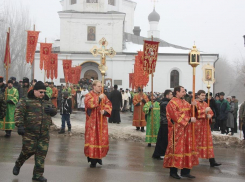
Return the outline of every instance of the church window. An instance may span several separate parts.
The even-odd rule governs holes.
[[[88,26],[87,31],[87,41],[96,41],[96,27],[94,26]]]
[[[115,0],[108,0],[108,4],[114,6],[115,6]]]
[[[98,3],[98,0],[86,0],[86,3]]]
[[[77,3],[77,0],[70,0],[70,4],[72,5]]]
[[[170,88],[175,88],[173,87],[179,86],[179,72],[176,70],[172,70],[170,74]]]

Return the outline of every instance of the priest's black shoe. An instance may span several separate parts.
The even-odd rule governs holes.
[[[223,165],[220,163],[214,162],[216,163],[210,163],[210,167],[213,167]]]
[[[90,164],[90,168],[96,168],[96,164]]]
[[[181,177],[177,174],[173,174],[175,173],[171,174],[170,172],[170,176],[176,179],[181,179]]]
[[[15,165],[13,169],[13,173],[14,175],[18,175],[20,170],[20,167],[18,167]]]
[[[210,158],[209,160],[210,164],[210,167],[220,166],[221,164],[222,163],[217,163],[214,158]]]
[[[101,166],[102,164],[102,159],[98,159],[97,161]]]
[[[195,178],[196,177],[189,174],[185,174],[187,175],[181,175],[181,177],[191,178]]]
[[[147,143],[149,144],[146,146],[151,147],[151,143]]]
[[[42,182],[47,182],[47,179],[42,176],[38,177],[40,178],[34,178],[33,176],[32,180]]]
[[[156,156],[152,156],[153,159],[159,160],[163,160],[163,158],[162,158],[159,156],[160,157]]]

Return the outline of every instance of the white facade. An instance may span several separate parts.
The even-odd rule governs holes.
[[[105,78],[109,78],[112,79],[112,84],[120,82],[123,84],[118,84],[119,88],[125,89],[129,87],[129,73],[132,73],[134,66],[134,57],[139,50],[143,50],[143,45],[130,42],[128,40],[124,40],[124,32],[132,33],[134,22],[134,10],[136,5],[137,4],[129,0],[115,0],[115,6],[108,5],[108,0],[98,0],[98,3],[86,3],[86,0],[77,0],[75,4],[71,5],[71,0],[63,0],[61,3],[63,7],[63,11],[59,12],[61,28],[60,37],[60,41],[55,41],[55,46],[59,46],[57,50],[59,62],[58,63],[58,78],[53,80],[56,86],[65,82],[61,82],[64,78],[62,62],[63,59],[71,59],[73,66],[81,65],[82,67],[81,77],[82,79],[87,71],[92,70],[96,72],[98,76],[98,79],[101,79],[101,74],[98,68],[98,64],[100,63],[100,57],[93,57],[89,50],[95,45],[99,48],[99,40],[104,36],[108,42],[108,48],[113,47],[117,54],[113,59],[107,57],[107,65],[108,69]],[[179,85],[183,86],[188,90],[192,90],[192,67],[188,65],[188,54],[190,50],[184,49],[178,46],[177,47],[171,44],[168,44],[163,47],[159,47],[159,52],[158,59],[154,76],[154,91],[159,92],[164,92],[164,90],[170,88],[170,76],[172,70],[177,70],[179,74]],[[218,58],[218,54],[207,54],[201,53],[200,65],[197,68],[196,80],[201,80],[202,80],[202,66],[208,63],[212,65]],[[40,71],[39,66],[40,54],[37,52],[35,56],[35,78],[38,80],[44,80],[44,71]],[[150,30],[147,32],[149,37],[153,34],[155,38],[160,37],[160,32],[158,29],[158,21],[150,21]],[[88,26],[96,27],[95,37],[95,41],[90,41],[87,36],[88,30]],[[200,81],[196,82],[196,90],[202,89],[206,91],[206,86]],[[148,85],[145,89],[145,91],[150,91],[151,79],[149,79]]]

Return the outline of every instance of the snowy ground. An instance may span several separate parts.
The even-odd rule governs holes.
[[[109,133],[109,135],[111,139],[123,140],[127,141],[144,142],[145,140],[145,132],[137,131],[136,130],[134,126],[132,126],[132,120],[133,116],[131,112],[126,112],[128,113],[121,113],[121,123],[119,124],[108,123]],[[230,147],[245,148],[245,140],[243,140],[243,136],[241,134],[241,140],[240,137],[240,131],[232,136],[230,134],[228,135],[223,135],[219,132],[218,131],[214,131],[213,133],[212,131],[213,137],[213,141],[214,145],[225,147]],[[85,113],[81,111],[76,111],[78,112],[73,112],[75,113],[71,115],[72,135],[79,135],[83,137],[84,136],[85,128]],[[52,127],[52,134],[54,134],[60,130],[61,126],[61,115],[57,114],[52,120],[54,125]],[[67,131],[66,132],[65,136],[67,135]]]

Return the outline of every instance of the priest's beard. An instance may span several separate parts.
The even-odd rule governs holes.
[[[8,89],[11,89],[12,87],[13,86],[8,86]]]

